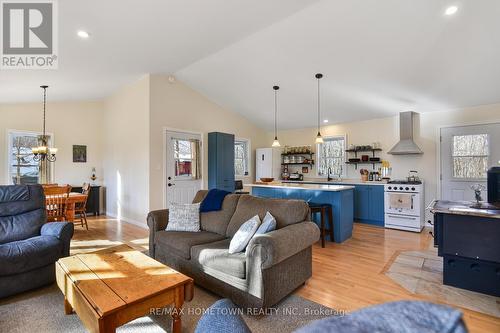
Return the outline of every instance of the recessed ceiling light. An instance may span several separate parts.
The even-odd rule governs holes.
[[[330,121],[327,119],[325,119],[324,118],[323,123],[327,123]]]
[[[90,37],[90,35],[87,31],[81,30],[80,29],[77,33],[77,35],[81,38],[86,39]]]
[[[453,15],[458,11],[458,7],[456,6],[452,6],[448,7],[445,11],[445,15],[449,16]]]

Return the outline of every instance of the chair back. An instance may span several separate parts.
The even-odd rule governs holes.
[[[84,183],[82,186],[82,194],[87,194],[87,196],[90,192],[90,188],[91,189],[90,183]]]
[[[8,186],[0,186],[0,244],[2,244],[25,239],[40,235],[40,231],[41,227],[47,220],[45,205],[45,199],[42,186],[38,185],[10,185]]]
[[[48,187],[44,188],[46,198],[47,216],[48,221],[64,221],[66,217],[67,203],[70,191],[71,191],[71,186],[67,185],[66,186]]]

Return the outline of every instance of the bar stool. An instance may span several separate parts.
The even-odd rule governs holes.
[[[325,235],[328,231],[332,242],[334,241],[333,228],[333,208],[331,204],[325,203],[320,203],[308,202],[311,212],[311,219],[313,219],[315,213],[320,213],[320,222],[321,240],[321,244],[324,249],[325,245]],[[328,213],[329,229],[325,229],[325,218]]]

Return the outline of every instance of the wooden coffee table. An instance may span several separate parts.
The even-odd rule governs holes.
[[[120,245],[91,253],[81,254],[60,259],[56,262],[56,273],[57,283],[65,298],[64,305],[65,313],[69,314],[75,311],[88,330],[92,332],[115,332],[116,328],[139,317],[151,314],[157,309],[173,304],[171,315],[173,320],[172,327],[173,333],[181,332],[181,310],[184,300],[190,301],[193,296],[193,280],[186,276],[137,251],[126,245]]]

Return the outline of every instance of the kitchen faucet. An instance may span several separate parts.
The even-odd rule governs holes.
[[[334,179],[331,177],[330,178],[331,171],[332,173],[331,167],[328,167],[327,174],[327,181],[330,182],[332,180]]]

